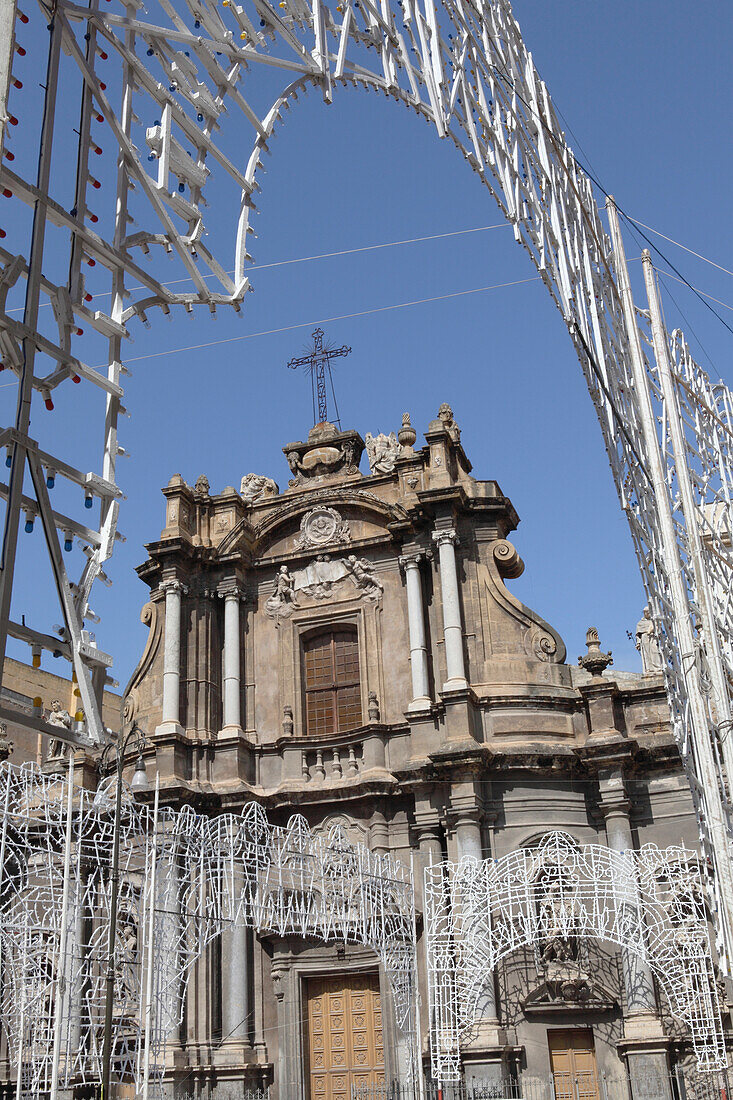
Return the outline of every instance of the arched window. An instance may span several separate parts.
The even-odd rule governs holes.
[[[341,625],[306,638],[303,643],[306,731],[308,735],[324,735],[347,731],[362,725],[362,716],[358,640],[356,628]]]

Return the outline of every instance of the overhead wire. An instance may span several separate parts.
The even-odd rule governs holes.
[[[396,240],[324,253],[286,259],[263,264],[253,263],[247,267],[247,271],[259,271],[323,259],[339,257],[394,247],[426,242],[467,235],[498,229],[509,229],[509,222],[505,222],[482,226],[401,240]],[[166,288],[191,282],[190,276],[169,281],[159,284]],[[110,297],[111,290],[92,295],[92,300]],[[126,288],[129,293],[150,289],[143,286],[135,286]],[[213,273],[202,273],[202,280],[210,279],[218,277]],[[23,307],[15,307],[6,311],[8,314],[22,312]],[[230,277],[236,273],[232,270],[224,273]],[[48,306],[51,302],[45,302],[41,304]]]
[[[165,349],[140,356],[126,358],[125,362],[130,363],[217,346],[323,324],[435,302],[540,281],[540,276],[533,276],[482,287],[448,293],[405,302],[395,303],[354,312],[292,324],[258,332],[239,335],[180,348]],[[103,369],[104,365],[100,364],[97,369]]]

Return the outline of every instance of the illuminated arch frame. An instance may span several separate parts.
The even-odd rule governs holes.
[[[3,186],[36,215],[30,239],[14,238],[0,249],[0,329],[5,364],[18,376],[19,398],[15,426],[0,432],[11,466],[0,581],[0,659],[7,634],[73,661],[87,730],[67,736],[72,741],[105,739],[99,702],[109,660],[85,634],[91,591],[114,547],[121,494],[116,484],[123,347],[129,322],[152,308],[240,305],[249,287],[247,240],[263,155],[285,108],[308,86],[317,86],[328,103],[336,86],[351,83],[375,88],[415,109],[451,140],[488,187],[537,269],[568,327],[596,408],[622,507],[626,511],[663,651],[673,727],[690,779],[705,847],[714,864],[723,963],[733,942],[733,876],[723,794],[726,775],[733,778],[733,748],[730,682],[733,672],[733,569],[730,514],[733,479],[733,403],[726,387],[714,387],[691,358],[683,339],[653,330],[655,363],[647,363],[630,290],[615,206],[608,208],[613,246],[604,232],[590,181],[575,159],[506,0],[394,0],[342,0],[330,8],[320,0],[224,0],[154,0],[141,20],[138,0],[121,0],[121,10],[60,0],[52,18],[38,181],[25,179],[3,163]],[[72,379],[104,391],[104,447],[100,474],[87,473],[39,446],[28,435],[33,392],[49,403],[56,388]],[[21,511],[42,520],[67,631],[62,642],[9,619],[18,528]],[[50,168],[62,52],[82,82],[79,152],[73,207],[62,200]],[[224,255],[206,247],[204,197],[214,173],[235,187],[241,199],[232,278]],[[107,127],[118,164],[115,202],[106,202],[99,227],[87,200],[100,183],[93,175],[94,119]],[[99,503],[98,526],[53,511],[43,474],[49,471],[82,489],[87,503]],[[255,131],[253,151],[244,172],[229,158],[217,128],[225,105]],[[137,260],[136,248],[173,253],[195,289],[177,293]],[[69,283],[57,284],[44,271],[45,230],[52,225],[70,233]],[[83,264],[92,261],[113,293],[109,312],[88,307]],[[89,367],[77,328],[86,326],[108,342],[107,373]],[[264,113],[253,106],[266,71],[281,73],[286,86]],[[76,538],[88,548],[78,582],[72,583],[60,547]],[[122,107],[114,109],[99,73],[100,57],[110,51]],[[6,310],[7,293],[25,279],[26,307],[22,323]],[[143,94],[153,125],[147,128],[135,118],[134,94]],[[154,179],[141,151],[146,143],[159,168]],[[132,207],[145,226],[130,234],[127,220]],[[38,314],[41,300],[54,307],[50,325]],[[126,304],[131,285],[143,284],[142,296]],[[49,733],[35,715],[17,719]],[[23,496],[25,470],[30,472],[33,496]],[[201,265],[219,282],[214,288],[204,279]],[[693,488],[704,486],[702,512]],[[42,12],[35,43],[44,38]],[[238,88],[243,75],[249,102]]]
[[[350,840],[338,822],[321,834],[297,814],[283,827],[272,825],[257,802],[247,804],[241,814],[201,815],[184,805],[180,810],[137,804],[126,793],[121,823],[119,913],[135,920],[137,947],[131,956],[120,921],[115,950],[116,969],[125,977],[124,1021],[114,1020],[113,1047],[126,1079],[134,1078],[137,1096],[159,1095],[170,1037],[181,1023],[188,979],[209,943],[222,931],[245,927],[262,935],[295,936],[327,943],[359,944],[375,952],[391,992],[395,1024],[404,1043],[409,1081],[417,1069],[415,920],[412,872],[388,854],[380,854]],[[22,1064],[27,1092],[51,1092],[74,1084],[97,1085],[100,1077],[109,912],[109,871],[113,841],[111,802],[95,800],[94,792],[74,785],[73,764],[68,775],[44,775],[33,765],[0,768],[0,855],[0,942],[6,978],[0,999],[0,1015],[14,1068]],[[89,942],[77,940],[75,929],[84,921],[94,925]],[[58,987],[63,974],[67,992]]]
[[[662,850],[649,843],[638,852],[618,852],[597,844],[582,844],[563,832],[550,832],[535,846],[518,849],[499,859],[448,861],[424,869],[426,941],[431,1037],[431,1071],[438,1082],[459,1079],[461,1068],[461,1043],[475,1023],[482,992],[500,961],[522,947],[539,944],[548,935],[546,897],[538,888],[541,872],[551,866],[564,868],[565,876],[558,876],[558,908],[552,916],[562,934],[609,941],[647,963],[667,994],[673,1015],[688,1025],[699,1069],[713,1071],[727,1066],[698,856],[678,846]]]

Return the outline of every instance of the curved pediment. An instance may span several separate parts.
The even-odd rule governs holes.
[[[247,531],[252,534],[247,546],[257,557],[278,555],[284,553],[325,549],[384,535],[391,524],[408,522],[407,512],[400,505],[388,503],[372,492],[352,487],[332,487],[301,494],[291,499],[280,498],[254,529],[244,519],[227,535],[218,548],[218,554],[222,556],[233,552]]]

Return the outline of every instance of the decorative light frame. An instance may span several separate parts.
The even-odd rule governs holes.
[[[567,834],[558,831],[548,833],[536,847],[518,849],[498,859],[479,860],[469,857],[424,868],[425,919],[431,1043],[431,1073],[440,1084],[461,1077],[461,1047],[476,1020],[483,991],[501,960],[526,945],[540,945],[551,937],[607,940],[647,963],[667,995],[672,1014],[688,1026],[699,1070],[712,1071],[727,1067],[717,988],[709,941],[704,885],[697,854],[678,846],[661,849],[649,843],[637,851],[618,852],[602,845],[579,844]]]

